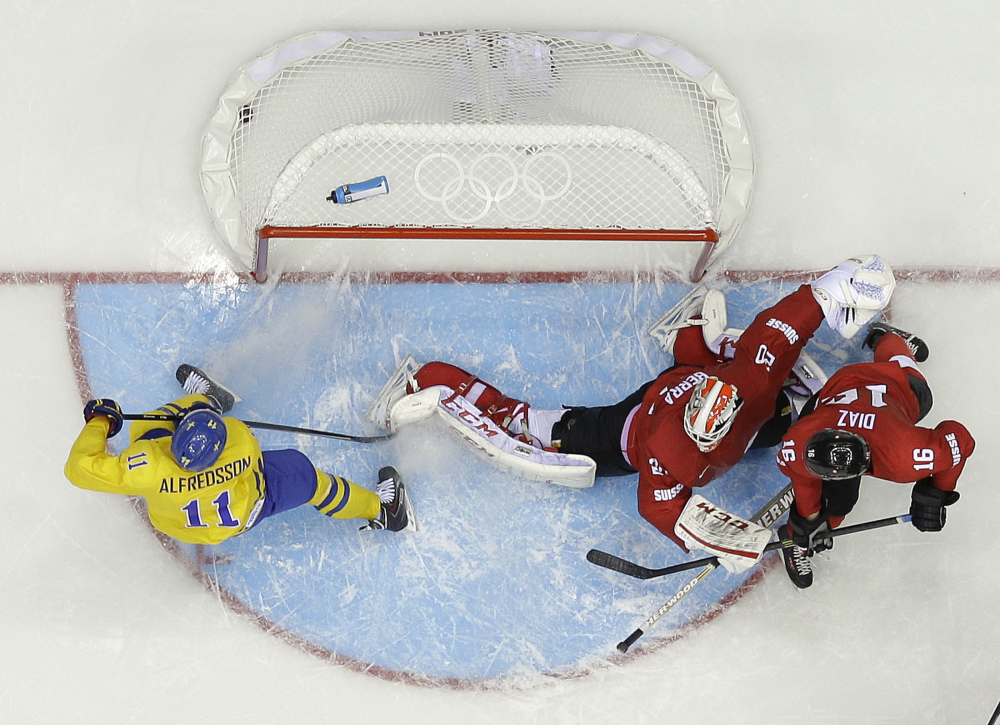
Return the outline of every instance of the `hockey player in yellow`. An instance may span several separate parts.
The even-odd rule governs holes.
[[[150,521],[157,530],[180,541],[195,544],[215,544],[246,531],[265,518],[309,503],[328,517],[368,520],[363,529],[401,530],[415,528],[409,499],[399,474],[391,467],[383,467],[374,493],[343,478],[316,469],[305,455],[294,449],[262,451],[256,437],[242,421],[220,415],[231,411],[236,396],[195,367],[181,364],[176,377],[189,395],[154,410],[153,415],[183,416],[180,421],[133,421],[130,432],[130,445],[118,456],[106,452],[106,439],[115,436],[125,424],[119,404],[109,399],[89,400],[84,409],[86,425],[73,446],[64,473],[72,483],[84,489],[144,497]]]

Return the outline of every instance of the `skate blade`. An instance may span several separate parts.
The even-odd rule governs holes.
[[[401,531],[419,531],[420,529],[408,491],[404,488],[404,500],[403,502],[407,517],[407,524]]]

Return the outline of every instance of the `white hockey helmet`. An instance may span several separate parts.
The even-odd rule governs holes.
[[[730,429],[742,402],[738,396],[736,387],[713,376],[705,379],[696,387],[686,405],[684,416],[684,431],[697,445],[700,451],[707,452],[714,450]]]

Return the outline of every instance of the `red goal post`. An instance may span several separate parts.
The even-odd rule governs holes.
[[[252,275],[257,282],[266,281],[270,241],[274,239],[415,239],[452,240],[560,241],[637,242],[701,242],[702,248],[690,274],[691,281],[696,282],[703,277],[714,249],[719,240],[718,232],[711,228],[696,230],[567,229],[466,228],[430,227],[279,227],[267,225],[259,230]]]
[[[328,31],[298,36],[265,52],[233,76],[203,136],[201,180],[205,196],[221,236],[258,281],[266,280],[271,239],[391,239],[670,242],[700,242],[700,253],[689,274],[695,281],[725,253],[748,209],[753,179],[753,147],[741,107],[715,70],[682,48],[662,39],[624,33],[468,31],[438,33]],[[388,182],[378,195],[351,203],[335,203],[334,189],[378,177]]]

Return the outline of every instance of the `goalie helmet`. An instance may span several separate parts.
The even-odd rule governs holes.
[[[171,441],[171,452],[178,465],[185,470],[196,472],[205,470],[211,466],[219,459],[227,441],[227,429],[224,421],[218,413],[208,408],[202,408],[187,413],[178,424]]]
[[[714,450],[730,429],[737,413],[743,402],[738,396],[736,387],[724,382],[713,376],[702,381],[695,389],[687,403],[684,415],[684,429],[686,434],[695,441],[700,451],[707,452]]]
[[[810,437],[805,449],[805,465],[815,475],[826,480],[843,480],[855,478],[868,471],[870,462],[870,451],[867,442],[860,436],[848,431],[836,429],[825,429]]]

